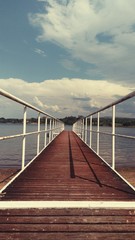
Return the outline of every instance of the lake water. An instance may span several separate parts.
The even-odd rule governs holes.
[[[135,167],[135,141],[134,139],[130,139],[118,137],[116,137],[115,140],[115,151],[116,167]],[[107,135],[103,134],[100,134],[100,148],[99,152],[100,156],[104,159],[111,165],[112,147],[112,136]],[[119,134],[131,136],[135,136],[135,128],[129,128],[117,127],[116,130],[116,134]],[[97,144],[96,141],[96,133],[93,133],[92,135],[93,141],[92,148],[96,151]],[[100,127],[100,131],[104,132],[108,132],[111,133],[111,127]]]
[[[22,141],[22,137],[18,138],[17,138],[9,140],[0,141],[0,167],[16,167],[20,168],[21,164],[21,155]],[[119,166],[124,166],[135,167],[135,140],[117,137],[116,138],[116,167]],[[102,134],[100,136],[100,154],[110,165],[111,163],[111,136],[110,136]],[[37,138],[36,134],[32,136],[28,136],[26,140],[26,162],[29,162],[36,154],[36,148]],[[0,124],[0,136],[5,136],[17,134],[22,133],[22,125],[20,124]],[[135,136],[135,128],[116,128],[116,133],[127,135]],[[30,131],[37,131],[37,125],[35,124],[28,124],[27,127],[27,132]],[[94,132],[92,136],[93,140],[92,148],[96,151],[96,135]],[[44,133],[41,133],[40,142],[41,142],[40,151],[43,147],[44,143]],[[100,131],[111,132],[111,128],[109,127],[100,127]],[[72,126],[66,126],[65,129],[68,130],[72,130]],[[41,129],[43,129],[45,125],[41,125]]]

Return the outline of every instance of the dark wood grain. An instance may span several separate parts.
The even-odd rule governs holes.
[[[13,200],[18,201],[24,200],[28,201],[49,200],[69,201],[74,200],[78,201],[92,200],[96,201],[135,201],[135,192],[98,157],[72,132],[68,132],[64,131],[56,138],[24,172],[1,194],[1,201]],[[130,208],[130,202],[129,203],[129,209],[98,209],[83,209],[79,208],[67,209],[37,209],[0,209],[0,240],[31,240],[35,239],[44,240],[70,240],[74,239],[83,240],[89,239],[96,240],[102,240],[106,239],[113,240],[121,240],[125,239],[130,240],[135,240],[135,210]]]
[[[63,131],[42,153],[1,195],[1,201],[12,200],[62,200],[98,200],[96,201],[105,200],[120,200],[124,200],[128,201],[135,200],[135,192],[122,180],[97,156],[93,152],[72,132]]]
[[[0,239],[50,239],[48,240],[55,239],[94,239],[113,239],[117,240],[128,239],[135,240],[135,211],[132,209],[127,210],[117,209],[53,209],[18,209],[8,209],[6,210],[0,210]]]

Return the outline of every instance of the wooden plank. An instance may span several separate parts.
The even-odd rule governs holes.
[[[135,225],[131,224],[100,224],[57,224],[35,224],[31,223],[27,224],[13,224],[9,223],[11,224],[4,224],[0,225],[0,232],[42,232],[84,232],[126,232],[124,233],[130,232],[135,233]]]
[[[57,208],[45,209],[34,208],[30,209],[5,209],[1,210],[0,208],[0,216],[40,216],[80,216],[115,216],[113,217],[120,216],[135,216],[135,209],[104,209],[99,209],[83,208],[85,209],[80,208],[66,209],[67,208],[61,209],[63,208],[55,209]]]
[[[135,240],[133,233],[57,233],[35,233],[27,232],[29,233],[0,233],[0,239],[3,240],[7,239],[10,240],[31,240],[35,239],[46,240],[67,240],[86,240],[90,239],[95,240],[102,240],[106,239],[113,240],[125,240],[123,239],[131,240]]]
[[[123,181],[100,159],[72,132],[67,132],[65,131],[55,139],[46,149],[5,191],[1,195],[1,201],[10,200],[97,200],[123,200],[135,201],[135,192]]]
[[[65,224],[63,223],[70,224],[107,224],[111,223],[116,224],[135,224],[135,216],[112,216],[71,216],[38,216],[38,215],[34,217],[30,216],[1,216],[0,222],[0,226],[2,224],[26,224],[32,222],[32,224]]]
[[[54,240],[61,239],[65,240],[68,239],[78,239],[82,240],[89,239],[112,239],[118,240],[129,239],[133,240],[135,235],[135,209],[116,209],[64,209],[7,209],[4,210],[0,210],[0,239],[26,239],[30,240],[34,238],[35,239],[42,239],[47,240],[56,239]]]
[[[135,192],[100,159],[72,132],[64,132],[54,140],[46,149],[1,195],[1,201],[14,200],[18,201],[31,200],[35,201],[39,200],[43,201],[50,200],[50,201],[55,200],[62,201],[66,200],[85,201],[114,201],[135,201]],[[0,239],[23,239],[25,240],[38,239],[42,240],[73,239],[83,240],[88,239],[94,239],[104,240],[105,238],[111,240],[135,239],[135,210],[130,208],[130,202],[129,204],[129,209],[89,209],[83,209],[79,208],[67,209],[6,209],[0,210]]]

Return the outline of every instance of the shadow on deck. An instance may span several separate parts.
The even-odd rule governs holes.
[[[135,192],[110,168],[83,143],[73,132],[63,131],[37,158],[12,184],[7,187],[1,195],[1,201],[5,201],[9,200],[20,201],[36,201],[40,200],[47,201],[77,201],[135,201]]]
[[[1,195],[0,210],[0,239],[4,240],[9,239],[13,240],[17,239],[28,240],[34,239],[47,240],[60,240],[58,239],[69,240],[73,239],[82,240],[91,239],[100,240],[107,239],[112,240],[135,239],[135,211],[131,205],[135,199],[135,192],[114,172],[98,157],[72,132],[68,132],[64,131],[51,143],[29,167],[10,185],[5,189]],[[121,205],[121,201],[126,201],[130,204],[124,208]],[[112,207],[113,200],[118,202],[120,207]],[[74,201],[74,207],[69,207],[72,201]],[[67,201],[65,207],[62,206],[63,201]],[[98,207],[101,200],[105,204]],[[34,203],[38,203],[38,207],[33,207]],[[52,204],[47,208],[47,201]],[[95,208],[90,204],[95,201]],[[88,205],[82,206],[88,200]],[[2,204],[5,204],[5,208],[1,208]],[[78,205],[81,200],[81,205]],[[109,208],[107,206],[108,202]]]

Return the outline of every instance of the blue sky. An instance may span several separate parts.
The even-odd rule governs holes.
[[[82,114],[87,115],[91,110],[99,108],[105,105],[106,101],[111,102],[135,89],[135,13],[134,15],[135,4],[134,0],[72,0],[0,0],[0,87],[9,92],[34,104],[51,113],[55,113],[59,116],[74,115]],[[33,90],[36,85],[36,91]]]
[[[12,77],[24,79],[29,82],[40,82],[46,79],[55,79],[64,77],[68,77],[72,78],[77,77],[85,78],[87,74],[86,75],[84,70],[88,68],[89,64],[85,63],[79,59],[73,60],[71,55],[69,51],[65,48],[57,44],[50,41],[38,41],[37,38],[40,33],[40,28],[32,26],[29,19],[29,15],[39,13],[45,13],[45,2],[41,2],[34,0],[23,1],[21,0],[6,0],[0,2],[0,30],[1,34],[0,41],[0,70],[1,78],[7,78]],[[94,77],[97,78],[96,74]]]

